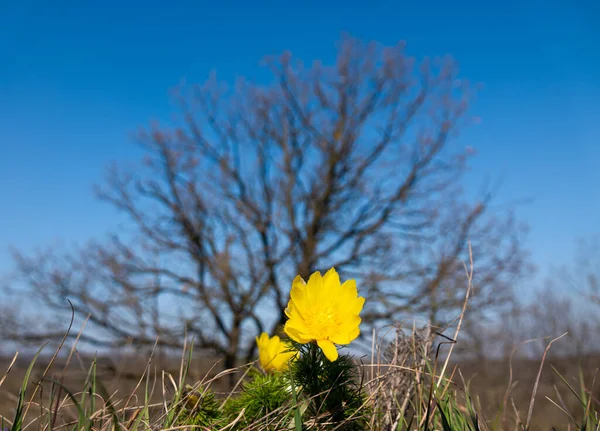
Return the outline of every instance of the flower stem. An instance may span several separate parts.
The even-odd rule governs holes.
[[[320,375],[322,370],[321,369],[322,359],[320,354],[321,352],[316,342],[310,342],[309,353],[310,353],[311,375],[312,389],[311,391],[314,398],[315,406],[317,411],[321,410],[323,402],[322,398],[321,381]]]

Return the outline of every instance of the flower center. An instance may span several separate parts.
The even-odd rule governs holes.
[[[340,325],[338,313],[337,313],[329,307],[322,308],[319,308],[313,312],[309,319],[306,320],[311,333],[318,337],[316,339],[328,339],[329,336],[336,334],[339,326]]]

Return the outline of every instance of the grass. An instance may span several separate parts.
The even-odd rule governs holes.
[[[180,429],[243,430],[303,430],[307,429],[374,430],[526,430],[543,429],[536,424],[534,410],[541,399],[564,418],[560,429],[583,430],[600,430],[598,398],[594,395],[595,377],[586,383],[582,371],[576,381],[563,375],[556,366],[547,363],[546,354],[538,361],[536,377],[530,388],[530,399],[518,407],[510,393],[515,384],[509,379],[503,402],[495,407],[483,405],[480,396],[472,396],[471,383],[442,351],[446,346],[426,333],[415,331],[408,333],[396,327],[392,341],[373,342],[371,360],[364,364],[345,356],[329,373],[327,390],[319,392],[319,387],[297,373],[263,374],[253,363],[198,379],[190,379],[190,367],[194,364],[193,345],[186,346],[176,373],[154,367],[150,354],[142,375],[131,392],[107,391],[98,375],[98,359],[88,357],[85,380],[76,388],[66,386],[64,379],[75,350],[74,345],[62,370],[54,371],[58,364],[56,351],[40,374],[33,372],[42,350],[38,351],[26,369],[10,417],[0,417],[0,428],[13,431],[32,430],[175,430]],[[540,393],[542,370],[554,377],[553,395]],[[232,371],[242,374],[234,390],[227,392],[218,391]],[[17,355],[10,362],[7,372],[0,377],[0,390],[17,362]]]
[[[467,379],[451,359],[471,290],[470,281],[464,306],[452,338],[430,332],[430,328],[408,331],[398,325],[390,327],[383,335],[374,333],[370,359],[366,364],[347,355],[341,355],[336,362],[329,362],[315,345],[298,346],[301,353],[288,372],[264,374],[252,363],[214,374],[215,362],[203,377],[190,375],[195,363],[193,344],[185,344],[177,371],[155,366],[153,350],[142,367],[143,371],[132,390],[108,389],[99,375],[99,360],[95,357],[84,359],[76,352],[77,338],[59,371],[59,354],[67,338],[67,334],[45,366],[37,365],[44,347],[35,354],[26,369],[16,395],[11,394],[14,405],[9,415],[0,415],[0,430],[20,431],[31,430],[115,431],[226,430],[329,430],[354,431],[365,430],[388,431],[479,431],[548,429],[541,419],[548,415],[547,410],[536,416],[534,412],[541,398],[562,418],[560,429],[579,430],[600,430],[600,402],[595,392],[595,375],[587,381],[581,368],[576,380],[563,374],[555,364],[547,364],[550,347],[563,336],[552,340],[535,366],[527,400],[514,398],[513,393],[518,382],[519,367],[514,367],[511,356],[508,379],[500,401],[482,398],[489,386],[498,387],[490,379],[480,382],[477,390],[473,390],[473,376]],[[66,384],[68,371],[75,357],[85,370],[85,378],[78,385]],[[0,391],[18,362],[16,353],[0,380]],[[232,390],[221,391],[232,373],[240,377]],[[466,274],[471,280],[472,270]]]

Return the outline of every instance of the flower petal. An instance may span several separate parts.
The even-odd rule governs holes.
[[[338,273],[333,267],[327,271],[323,277],[323,287],[329,291],[339,289],[340,285],[340,279]]]
[[[286,321],[286,325],[284,327],[284,332],[293,340],[297,342],[302,344],[310,342],[311,340],[310,338],[306,338],[299,330],[289,326]]]
[[[360,329],[357,325],[357,327],[349,333],[348,338],[349,336],[350,341],[352,341],[357,338],[360,334]]]
[[[279,336],[275,335],[269,341],[268,348],[267,346],[267,351],[271,358],[271,363],[273,360],[278,354],[281,349],[281,345]]]
[[[349,335],[349,333],[346,333],[343,332],[336,334],[329,337],[330,340],[336,344],[341,345],[345,345],[349,344],[352,340]]]
[[[350,302],[354,300],[358,297],[358,293],[356,285],[356,281],[354,279],[350,279],[345,281],[341,286],[340,291],[340,300],[344,302]]]
[[[362,320],[357,314],[351,314],[345,318],[342,327],[345,329],[351,330],[360,325],[360,324]]]
[[[262,333],[257,339],[259,354],[259,362],[264,371],[269,372],[273,370],[278,371],[286,369],[290,360],[294,358],[297,352],[292,349],[290,344],[281,340],[279,336],[268,337],[268,334]]]
[[[290,300],[288,304],[288,305],[284,311],[286,315],[289,319],[296,318],[303,319],[302,315],[300,312],[296,303]]]
[[[299,304],[306,302],[306,282],[299,275],[294,278],[290,294],[291,300],[292,301]]]
[[[338,352],[336,347],[335,346],[331,341],[327,340],[318,340],[317,343],[329,361],[333,362],[333,361],[337,360],[338,356]]]
[[[291,318],[285,323],[285,327],[296,330],[297,331],[301,333],[307,333],[308,329],[304,320],[297,318]]]
[[[359,298],[355,299],[350,309],[351,313],[355,314],[359,314],[361,312],[365,302],[365,298],[363,297],[357,297]]]
[[[320,272],[316,271],[311,275],[307,284],[306,291],[306,298],[309,303],[315,304],[320,302],[323,291],[323,287],[322,278]]]
[[[260,336],[261,337],[256,337],[256,341],[258,346],[265,345],[268,341],[269,337],[267,333],[266,332],[262,332]]]

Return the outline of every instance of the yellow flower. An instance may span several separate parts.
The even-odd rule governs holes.
[[[289,337],[299,343],[307,343],[315,340],[329,361],[334,361],[339,357],[335,344],[344,345],[348,344],[360,334],[359,326],[361,322],[359,315],[363,307],[365,298],[358,296],[355,280],[348,280],[341,284],[336,269],[332,268],[322,277],[318,271],[312,274],[307,284],[299,275],[292,282],[291,298],[285,311],[288,318],[284,330]]]
[[[292,346],[286,342],[282,342],[278,336],[269,337],[267,333],[263,332],[260,337],[256,337],[259,353],[259,360],[262,368],[266,371],[275,370],[279,371],[287,369],[289,361],[298,353],[290,350]]]

